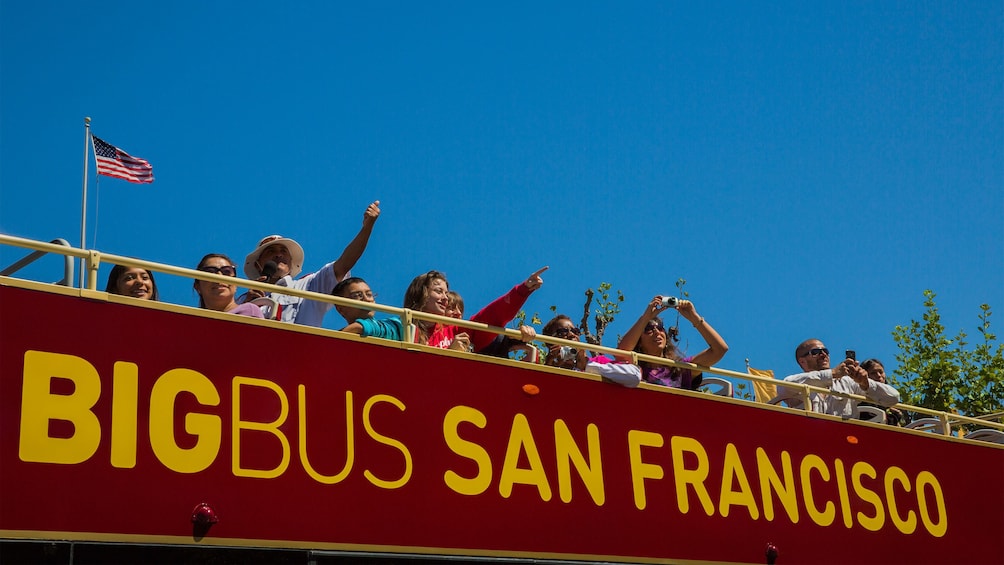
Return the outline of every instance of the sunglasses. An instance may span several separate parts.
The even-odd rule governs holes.
[[[232,265],[219,267],[213,266],[206,266],[199,269],[200,271],[215,274],[219,274],[225,276],[236,276],[236,267]]]
[[[371,291],[356,291],[349,294],[345,297],[353,300],[357,300],[361,301],[365,299],[368,300],[373,300],[376,298],[377,294]]]
[[[807,352],[802,355],[802,357],[810,356],[817,356],[821,354],[825,354],[825,355],[829,356],[829,350],[826,348],[812,348]]]
[[[580,333],[577,328],[571,327],[573,328],[559,328],[554,331],[554,337],[563,338],[570,335],[578,336]]]
[[[665,327],[661,324],[654,323],[646,326],[644,330],[644,334],[651,334],[657,330],[661,332],[665,333]]]

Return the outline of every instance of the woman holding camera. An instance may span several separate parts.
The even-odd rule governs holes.
[[[618,349],[679,361],[688,362],[707,367],[712,366],[723,358],[728,348],[722,337],[697,312],[691,301],[657,295],[650,302],[643,313],[622,338],[618,345]],[[666,328],[659,314],[666,310],[674,308],[697,329],[709,347],[694,356],[683,356],[675,346],[676,328]],[[649,363],[641,361],[642,381],[669,387],[695,390],[700,386],[701,373],[693,374],[690,370]]]
[[[568,346],[562,346],[549,343],[547,356],[544,361],[546,365],[568,369],[584,371],[588,360],[585,349],[581,348],[575,349]],[[545,324],[542,331],[544,335],[574,341],[579,341],[580,332],[573,322],[567,315],[559,314]]]

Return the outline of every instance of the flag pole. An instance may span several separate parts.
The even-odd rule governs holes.
[[[85,116],[85,137],[83,163],[82,198],[81,215],[81,225],[80,248],[85,250],[86,226],[87,188],[88,162],[90,135],[89,129],[91,118]],[[81,266],[79,276],[79,287],[83,289],[84,285],[86,266],[86,259],[81,258]]]

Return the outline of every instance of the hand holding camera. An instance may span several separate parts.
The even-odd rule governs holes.
[[[559,364],[572,363],[576,361],[578,356],[578,352],[576,349],[569,346],[560,346],[558,356]]]
[[[561,346],[554,344],[548,344],[549,352],[545,360],[546,365],[563,368],[582,370],[585,364],[586,358],[586,354],[584,350],[575,348],[568,346]]]

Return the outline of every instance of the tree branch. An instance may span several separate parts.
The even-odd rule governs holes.
[[[584,293],[586,297],[583,310],[583,315],[580,323],[580,327],[587,342],[594,345],[598,345],[600,343],[597,338],[589,329],[589,323],[590,309],[594,294],[594,290],[588,287]]]

